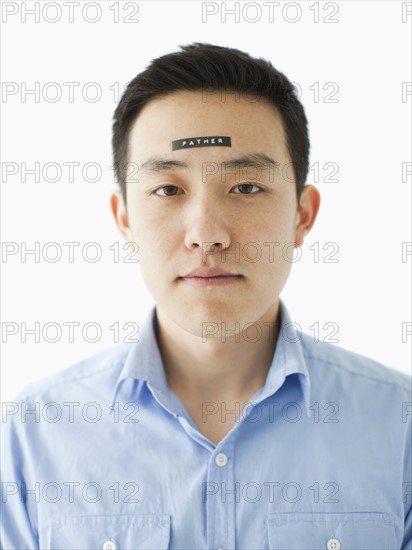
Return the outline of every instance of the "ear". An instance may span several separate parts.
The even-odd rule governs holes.
[[[312,185],[305,185],[302,190],[300,198],[297,212],[295,232],[295,247],[299,247],[303,244],[305,236],[311,229],[314,224],[320,205],[320,194],[317,188]]]
[[[110,198],[110,204],[113,215],[115,219],[116,224],[119,230],[125,239],[125,240],[129,242],[133,241],[132,234],[129,224],[128,216],[126,207],[124,204],[122,193],[118,192],[114,192]]]

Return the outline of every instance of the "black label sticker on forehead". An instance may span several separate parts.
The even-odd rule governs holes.
[[[176,140],[172,141],[172,151],[177,150],[198,147],[223,146],[231,147],[231,138],[227,136],[204,136],[202,137],[193,137]]]

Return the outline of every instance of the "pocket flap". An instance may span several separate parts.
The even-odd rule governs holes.
[[[396,540],[393,520],[389,514],[373,512],[331,513],[297,513],[276,513],[268,515],[268,526],[269,548],[273,550],[313,550],[317,549],[334,550],[393,550],[396,546]]]
[[[47,546],[43,545],[40,547],[60,550],[83,549],[94,550],[167,550],[169,545],[170,531],[170,516],[166,514],[139,514],[135,515],[101,515],[69,516],[54,518],[46,533]]]

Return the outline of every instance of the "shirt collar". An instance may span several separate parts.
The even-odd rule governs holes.
[[[280,324],[275,352],[272,361],[266,380],[265,386],[259,391],[259,401],[272,394],[280,387],[288,376],[296,374],[298,378],[304,399],[307,416],[311,418],[310,405],[310,377],[303,354],[300,340],[302,335],[299,325],[292,320],[284,303],[280,298],[279,302],[280,314]],[[146,316],[139,332],[139,341],[132,344],[126,357],[125,362],[117,381],[112,402],[112,408],[115,401],[122,382],[127,379],[144,380],[153,388],[165,393],[169,392],[162,359],[156,338],[157,330],[156,306],[152,306]]]
[[[280,298],[279,302],[280,316],[280,324],[275,352],[272,361],[267,377],[265,386],[262,389],[262,394],[264,398],[274,393],[283,383],[288,376],[296,375],[302,392],[306,410],[307,417],[311,419],[310,400],[310,393],[311,383],[309,373],[303,353],[301,341],[302,337],[302,332],[300,327],[297,323],[292,321],[288,310],[284,302]]]

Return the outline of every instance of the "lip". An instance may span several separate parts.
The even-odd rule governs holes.
[[[232,277],[240,275],[221,269],[217,268],[199,268],[190,272],[183,276],[183,278],[189,278],[198,277],[204,278],[232,276]]]
[[[228,271],[216,268],[202,268],[200,269],[195,269],[186,275],[179,278],[182,281],[189,284],[197,286],[219,286],[231,284],[238,282],[243,279],[242,275],[229,272]]]

